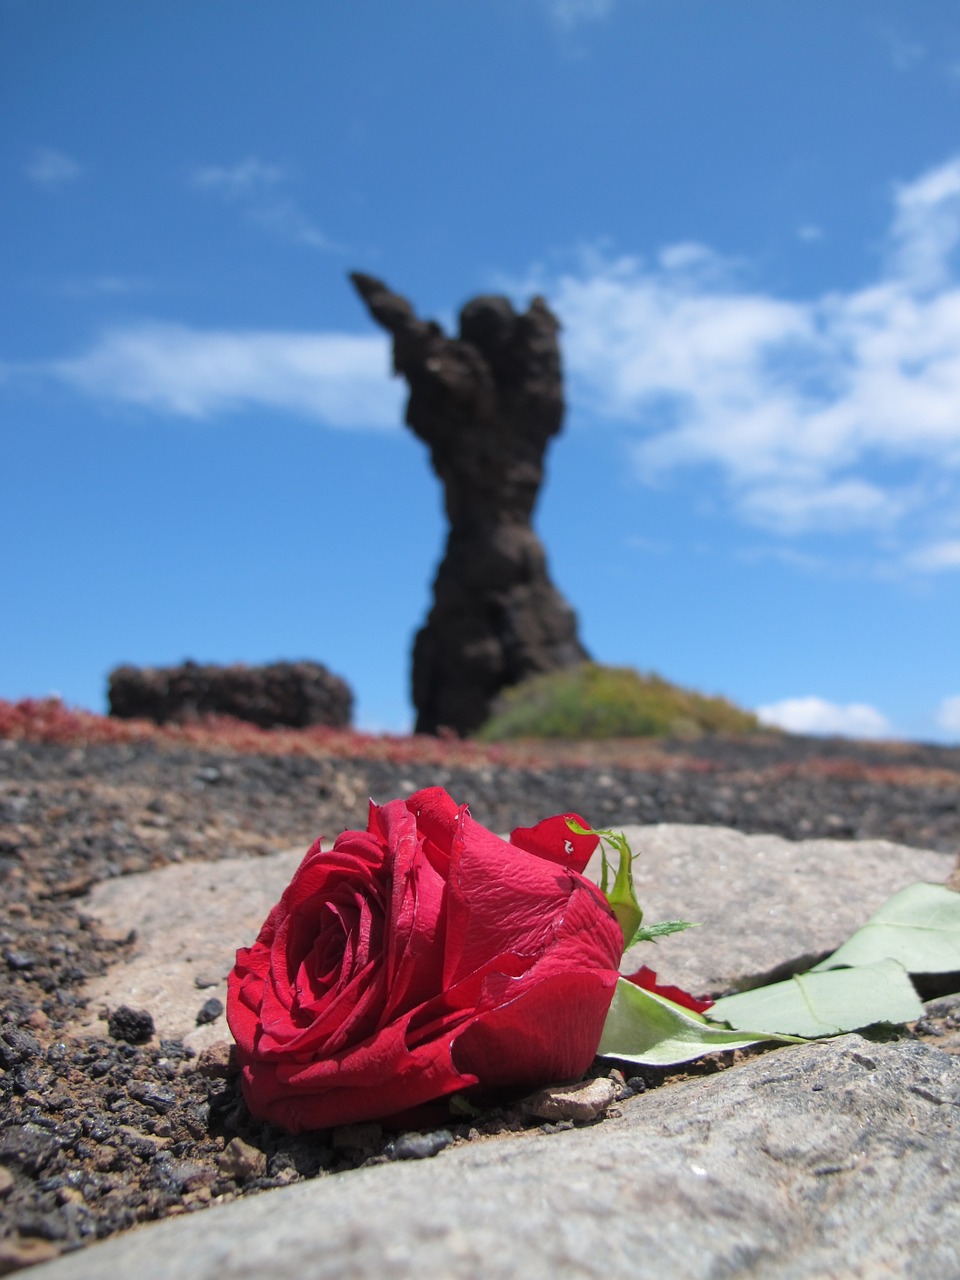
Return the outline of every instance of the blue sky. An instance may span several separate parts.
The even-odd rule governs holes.
[[[960,741],[960,27],[950,3],[742,0],[259,0],[0,0],[0,258],[7,302],[0,317],[0,530],[6,603],[0,637],[0,697],[60,693],[70,704],[104,709],[106,673],[117,664],[318,658],[352,683],[361,728],[409,728],[409,646],[426,612],[444,534],[439,489],[423,447],[401,425],[403,386],[389,376],[389,350],[345,280],[351,268],[375,273],[447,326],[469,296],[505,291],[520,305],[541,291],[562,320],[569,405],[564,433],[552,444],[537,520],[555,580],[576,608],[592,654],[732,698],[793,729]]]

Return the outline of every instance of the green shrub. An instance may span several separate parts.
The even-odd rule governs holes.
[[[494,704],[492,716],[476,735],[484,741],[524,738],[594,739],[661,736],[693,738],[706,733],[747,733],[761,729],[755,716],[721,697],[710,697],[675,686],[656,674],[644,675],[630,668],[608,667],[593,663],[584,664],[532,678],[502,693]]]

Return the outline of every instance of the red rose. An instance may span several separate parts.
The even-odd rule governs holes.
[[[381,806],[371,805],[367,832],[344,831],[327,853],[314,843],[251,948],[240,949],[229,982],[227,1015],[243,1066],[243,1092],[252,1115],[295,1131],[390,1117],[467,1088],[531,1087],[582,1075],[593,1059],[616,982],[623,941],[620,927],[600,890],[579,874],[598,841],[572,835],[563,817],[515,833],[508,844],[478,824],[439,787]]]

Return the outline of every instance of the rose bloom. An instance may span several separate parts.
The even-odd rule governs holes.
[[[372,1119],[415,1124],[417,1107],[461,1090],[525,1089],[581,1076],[592,1062],[615,987],[623,944],[622,932],[601,890],[580,874],[597,844],[596,837],[573,834],[563,815],[512,833],[509,844],[481,826],[440,787],[380,806],[371,804],[367,832],[345,831],[326,852],[315,842],[251,947],[241,949],[229,980],[227,1017],[239,1049],[244,1096],[252,1115],[295,1132]]]

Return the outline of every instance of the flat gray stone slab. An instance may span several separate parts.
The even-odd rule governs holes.
[[[195,1018],[204,1003],[213,996],[226,1005],[226,979],[233,965],[237,948],[254,940],[269,911],[279,898],[308,847],[304,847],[259,858],[234,858],[217,861],[171,864],[158,870],[109,880],[98,884],[80,904],[81,911],[99,920],[110,931],[124,933],[135,928],[138,937],[134,954],[87,984],[82,991],[91,1001],[82,1019],[71,1030],[74,1035],[104,1035],[106,1029],[99,1012],[125,1005],[151,1012],[159,1037],[181,1038],[197,1051],[230,1035],[223,1017],[199,1027]]]
[[[806,954],[834,950],[892,894],[916,881],[944,882],[954,868],[956,856],[877,840],[851,842],[823,839],[794,842],[772,835],[748,835],[726,828],[661,824],[624,828],[635,854],[634,883],[647,922],[679,918],[699,922],[701,927],[634,949],[624,961],[650,964],[668,980],[695,992],[721,989],[741,977],[758,974]]]
[[[720,1073],[642,1095],[622,1104],[622,1115],[597,1127],[451,1147],[432,1160],[379,1166],[309,1182],[144,1228],[33,1270],[34,1280],[101,1280],[106,1276],[135,1276],[139,1280],[369,1280],[538,1276],[692,1280],[723,1276],[759,1276],[790,1280],[891,1275],[922,1278],[960,1276],[960,1059],[912,1041],[878,1047],[855,1035],[833,1041],[785,1048]]]
[[[744,975],[760,973],[807,953],[834,949],[892,893],[919,879],[942,883],[954,868],[954,856],[876,840],[856,842],[821,840],[792,842],[773,835],[746,835],[724,828],[664,824],[624,828],[636,855],[634,881],[647,921],[685,917],[702,926],[635,949],[624,959],[625,970],[647,962],[663,979],[698,993],[719,988]],[[198,1028],[196,1014],[210,996],[226,999],[226,980],[237,946],[250,944],[308,848],[304,847],[264,857],[169,865],[157,871],[117,878],[96,886],[80,907],[113,931],[137,930],[137,953],[87,985],[88,1013],[72,1030],[74,1034],[104,1034],[98,1011],[124,1004],[151,1011],[160,1036],[181,1038],[197,1050],[229,1035],[223,1018]],[[587,871],[599,878],[598,858]],[[200,989],[196,979],[217,984]]]

